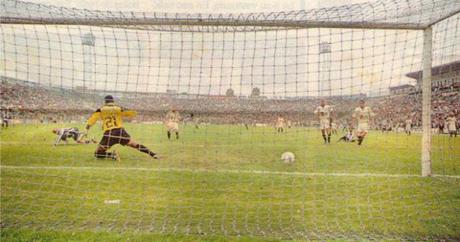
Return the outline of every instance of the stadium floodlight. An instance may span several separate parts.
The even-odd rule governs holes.
[[[330,75],[331,71],[330,72],[331,64],[331,45],[329,42],[325,41],[321,41],[319,45],[319,53],[320,57],[319,58],[320,62],[319,67],[320,65],[320,69],[318,72],[320,75],[318,83],[322,86],[318,87],[319,92],[318,96],[331,96],[331,79],[329,75]],[[326,92],[326,95],[322,94]]]
[[[93,74],[92,76],[93,68],[93,60],[95,41],[95,36],[91,33],[86,33],[82,36],[83,54],[84,61],[83,66],[84,66],[83,71],[84,75],[83,82],[83,88],[87,88],[88,82],[91,86],[93,83]]]

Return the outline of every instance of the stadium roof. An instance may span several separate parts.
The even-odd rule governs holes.
[[[174,13],[159,13],[104,11],[70,8],[12,0],[1,0],[1,22],[13,24],[49,24],[82,25],[112,26],[141,29],[170,31],[187,25],[192,31],[209,31],[218,26],[217,30],[222,30],[223,25],[234,31],[261,28],[265,30],[269,28],[306,28],[310,27],[343,28],[368,28],[391,29],[423,29],[460,12],[460,0],[381,0],[357,4],[353,4],[327,8],[284,12],[259,13],[227,14]],[[204,29],[197,29],[197,25]],[[234,27],[244,27],[239,29]]]
[[[452,62],[441,65],[436,66],[432,67],[432,76],[436,76],[442,74],[456,71],[460,71],[460,60],[458,60],[453,62]],[[406,76],[417,80],[422,78],[422,72],[421,70],[419,71],[413,72],[406,74]]]
[[[403,85],[393,86],[389,87],[390,90],[396,90],[408,88],[415,87],[414,85],[408,84],[401,84]]]

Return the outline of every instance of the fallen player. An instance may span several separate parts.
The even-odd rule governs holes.
[[[68,139],[73,139],[76,143],[81,144],[97,143],[94,139],[85,139],[86,137],[86,133],[84,132],[80,132],[78,128],[74,127],[71,128],[54,128],[52,132],[57,135],[54,145],[56,146],[60,141],[64,141],[66,145],[67,143],[68,145]]]

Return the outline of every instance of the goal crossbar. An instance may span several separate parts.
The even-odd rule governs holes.
[[[222,18],[220,19],[177,19],[159,18],[123,19],[100,18],[92,19],[80,19],[76,21],[72,18],[23,18],[5,17],[1,19],[1,24],[31,24],[54,25],[77,25],[100,26],[105,26],[109,27],[118,26],[162,25],[179,26],[185,25],[194,26],[246,26],[269,27],[292,28],[335,28],[358,29],[395,29],[418,30],[423,30],[429,26],[411,23],[399,23],[395,24],[391,23],[367,22],[356,22],[350,23],[340,22],[283,20],[239,20]]]
[[[241,13],[176,13],[156,12],[104,11],[61,7],[14,0],[5,0],[0,2],[0,23],[5,24],[29,24],[52,25],[78,25],[135,28],[148,28],[148,26],[202,26],[225,27],[251,27],[255,30],[267,28],[333,28],[356,29],[390,29],[423,30],[443,20],[460,12],[460,1],[440,0],[436,1],[416,0],[405,2],[400,2],[388,0],[383,0],[372,2],[306,10],[271,12]],[[231,29],[237,32],[241,29]]]

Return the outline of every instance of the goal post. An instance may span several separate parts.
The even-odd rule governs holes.
[[[431,73],[432,65],[432,28],[428,26],[423,32],[423,72],[422,76],[423,80],[422,95],[422,127],[423,125],[422,134],[422,147],[421,158],[422,176],[431,176],[432,172],[431,155],[431,135],[432,131],[431,122],[431,106],[432,72]]]

